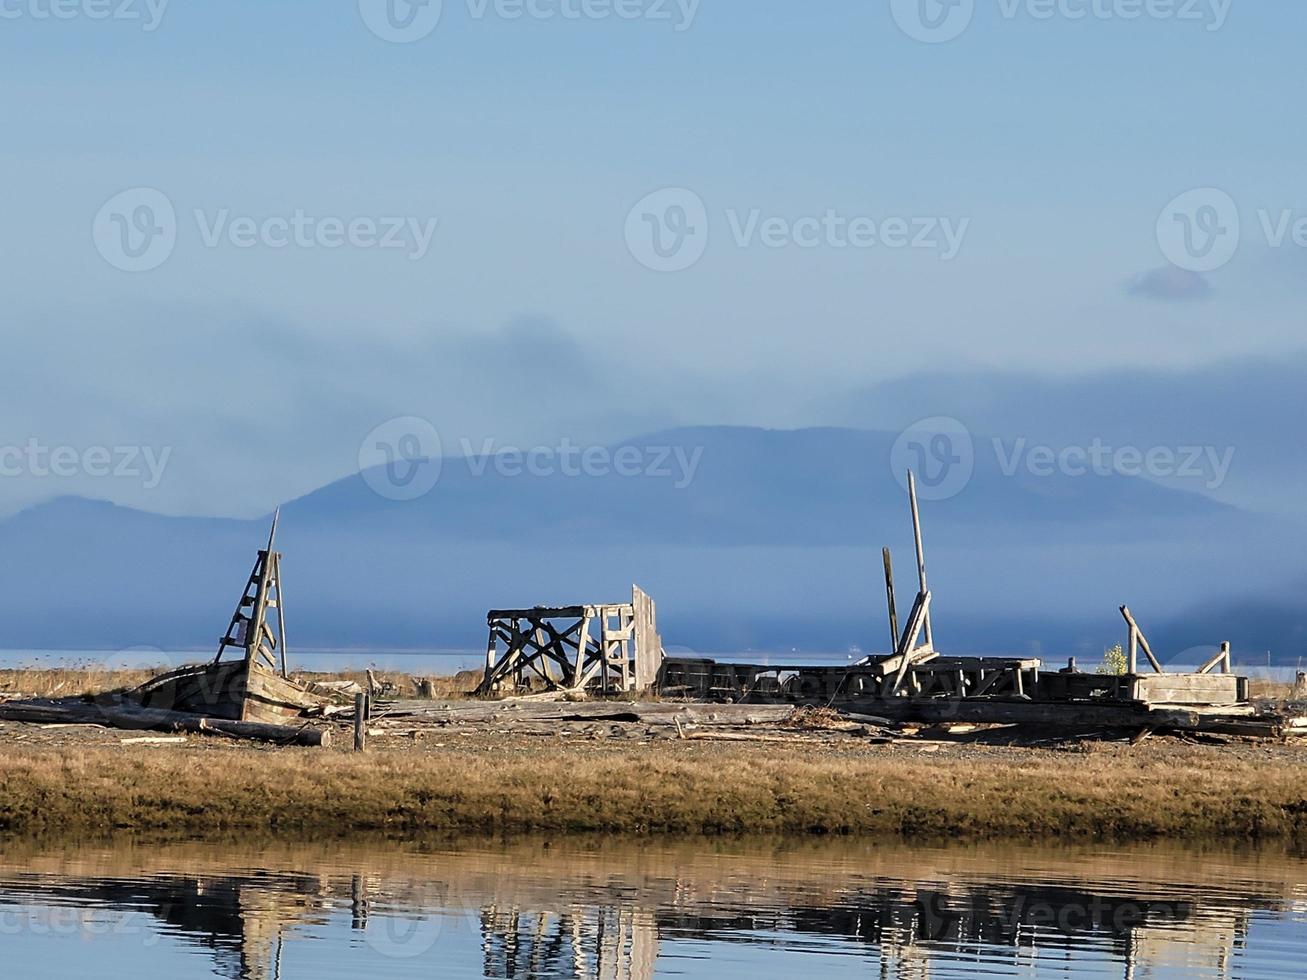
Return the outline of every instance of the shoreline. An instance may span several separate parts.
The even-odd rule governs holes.
[[[435,835],[620,834],[668,838],[710,835],[875,836],[912,841],[1043,839],[1065,841],[1295,841],[1307,837],[1307,749],[1292,745],[1213,747],[1159,739],[1136,747],[1115,743],[1053,749],[971,745],[768,745],[662,742],[569,742],[565,738],[444,736],[428,746],[383,747],[367,753],[259,747],[206,739],[177,744],[25,746],[0,732],[0,833],[13,837],[140,832],[202,837],[239,831],[282,836]]]
[[[358,835],[491,836],[613,834],[668,839],[714,835],[769,835],[797,839],[836,835],[911,841],[1131,841],[1246,842],[1307,840],[1307,741],[1156,734],[1146,740],[1102,732],[1046,738],[999,726],[903,726],[891,731],[840,720],[719,719],[721,727],[672,724],[673,703],[643,707],[613,701],[611,712],[566,711],[553,720],[515,705],[464,701],[445,710],[434,700],[412,710],[381,711],[364,753],[352,753],[347,723],[317,722],[335,735],[333,747],[309,749],[98,727],[0,721],[0,833],[12,838],[143,833],[202,838],[235,833],[340,839]],[[0,673],[0,688],[70,694],[139,681],[134,675],[62,671]],[[417,680],[400,674],[373,678],[401,697],[412,692]],[[433,678],[434,686],[448,696],[466,686],[466,678]],[[733,709],[700,704],[699,715],[730,716]],[[778,709],[735,707],[734,715],[775,714]]]

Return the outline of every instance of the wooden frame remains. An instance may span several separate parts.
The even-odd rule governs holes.
[[[283,678],[288,676],[285,621],[282,597],[281,554],[274,548],[279,512],[274,516],[267,547],[259,551],[247,584],[226,632],[220,641],[214,664],[220,663],[229,650],[238,649],[246,663],[258,662],[280,673]],[[270,612],[276,612],[275,624],[270,625]]]
[[[631,693],[655,687],[665,658],[661,638],[657,631],[655,602],[637,586],[632,586],[632,602],[623,604],[586,605],[489,611],[487,618],[489,634],[484,678],[477,692],[480,696],[526,693]]]
[[[131,694],[143,707],[190,713],[231,721],[285,724],[310,714],[321,714],[329,698],[289,679],[285,615],[282,586],[281,553],[275,549],[279,512],[273,519],[266,548],[259,551],[244,590],[213,660],[207,664],[187,666],[155,678]]]

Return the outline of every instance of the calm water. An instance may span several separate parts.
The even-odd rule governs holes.
[[[0,849],[0,939],[6,977],[87,977],[401,980],[436,977],[644,978],[873,977],[880,978],[1071,977],[1100,978],[1298,978],[1307,974],[1307,862],[1278,853],[1193,852],[1152,848],[1119,850],[909,849],[856,843],[644,845],[627,842],[535,843],[509,845],[245,846],[131,846],[46,850],[18,844]]]

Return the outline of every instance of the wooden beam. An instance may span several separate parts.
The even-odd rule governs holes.
[[[928,592],[920,595],[900,651],[901,662],[890,692],[897,693],[908,670],[913,661],[917,640],[921,635],[928,621],[931,596]],[[927,651],[933,653],[928,644]]]
[[[1159,674],[1167,673],[1154,654],[1147,640],[1128,607],[1122,606],[1121,611],[1130,628],[1131,633],[1130,670],[1131,674],[1137,673],[1137,651],[1142,649],[1155,672]]]
[[[1207,661],[1196,673],[1205,675],[1212,673],[1219,665],[1222,669],[1222,673],[1227,675],[1232,672],[1231,655],[1231,646],[1230,642],[1224,642],[1217,654]]]
[[[910,501],[912,514],[916,552],[919,574],[919,591],[922,596],[928,594],[928,588],[923,536],[915,473],[910,470],[908,476]],[[933,627],[928,609],[924,625],[925,644],[934,647]]]

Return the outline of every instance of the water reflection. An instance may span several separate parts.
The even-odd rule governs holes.
[[[269,980],[296,975],[400,978],[439,975],[610,980],[642,980],[665,974],[714,976],[792,974],[797,962],[826,974],[891,978],[1045,976],[1268,978],[1299,976],[1307,951],[1307,864],[1281,853],[1190,852],[1155,848],[1118,850],[910,849],[856,843],[663,846],[617,842],[527,843],[508,845],[232,848],[201,846],[83,848],[53,852],[7,848],[0,857],[0,925],[9,966],[53,976],[82,976],[97,963],[97,948],[121,947],[138,977],[193,975],[198,952],[211,973],[234,980]],[[73,936],[85,941],[54,954],[49,940]]]

